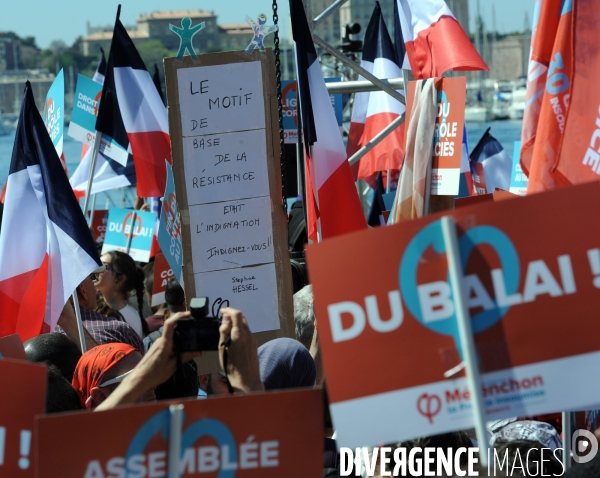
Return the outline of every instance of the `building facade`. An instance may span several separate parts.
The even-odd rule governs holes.
[[[21,46],[19,40],[4,37],[0,37],[0,72],[16,70],[22,69],[22,65],[20,51]]]
[[[20,111],[21,102],[23,95],[23,89],[26,81],[30,81],[33,95],[38,109],[45,104],[46,95],[55,78],[55,75],[44,70],[30,70],[9,70],[5,71],[0,74],[0,113],[4,114],[16,112]]]
[[[190,18],[193,26],[205,22],[205,27],[193,37],[192,42],[197,53],[245,49],[253,38],[253,31],[248,23],[218,25],[217,16],[212,12],[197,10],[172,10],[170,11],[157,11],[142,14],[138,17],[135,29],[129,28],[128,33],[136,46],[151,40],[159,40],[164,47],[172,51],[177,51],[179,47],[180,37],[169,28],[170,24],[181,28],[181,20],[186,17]],[[87,55],[95,55],[102,46],[107,52],[112,38],[112,27],[108,30],[88,25],[88,35],[82,40],[82,54]],[[267,37],[266,46],[272,41],[271,37]]]

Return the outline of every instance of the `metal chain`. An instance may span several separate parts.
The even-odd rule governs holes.
[[[279,137],[280,141],[280,163],[281,171],[282,193],[282,200],[284,211],[287,211],[286,192],[286,171],[284,157],[284,139],[283,116],[282,95],[281,72],[280,52],[279,43],[279,30],[276,30],[274,34],[274,49],[276,78],[276,88],[278,104]],[[273,10],[273,21],[274,25],[278,25],[278,9],[277,0],[273,0],[272,8]]]

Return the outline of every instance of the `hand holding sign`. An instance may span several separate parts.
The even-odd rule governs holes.
[[[234,390],[245,393],[256,391],[264,391],[264,386],[260,378],[260,373],[256,341],[249,328],[245,318],[241,312],[232,308],[221,309],[223,317],[220,329],[219,354],[221,365],[225,371]],[[227,363],[225,363],[225,354],[227,354]]]
[[[155,341],[139,363],[107,399],[97,407],[95,411],[108,410],[121,405],[136,403],[147,391],[152,390],[170,378],[175,372],[177,368],[177,358],[174,346],[174,328],[177,321],[183,318],[190,317],[190,312],[182,312],[175,314],[165,321],[162,336]],[[181,354],[181,362],[185,363],[201,355],[201,352],[187,352]]]

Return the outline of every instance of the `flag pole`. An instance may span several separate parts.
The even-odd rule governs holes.
[[[571,467],[572,432],[571,419],[571,412],[562,412],[562,424],[563,446],[563,465],[565,470],[569,470]]]
[[[449,274],[459,333],[461,350],[466,369],[466,376],[471,398],[475,424],[476,435],[479,448],[479,458],[482,466],[486,468],[488,461],[488,440],[480,376],[478,367],[476,351],[469,312],[466,303],[466,294],[455,223],[453,217],[445,216],[440,220],[447,258]]]
[[[79,336],[81,351],[82,354],[86,352],[87,350],[85,339],[84,328],[82,321],[81,313],[78,300],[77,291],[76,289],[72,295],[73,303],[76,317],[77,321]]]
[[[318,183],[316,175],[316,170],[313,158],[313,149],[312,145],[309,146],[310,152],[311,164],[313,183],[313,189],[315,197],[316,204],[318,209],[320,213],[320,206],[318,194]],[[321,220],[320,215],[317,219],[317,240],[319,243],[322,242],[321,224]]]
[[[387,171],[387,177],[386,190],[386,194],[390,193],[391,185],[390,187],[391,171],[389,168]]]
[[[169,432],[168,468],[168,478],[179,478],[180,474],[181,446],[182,446],[181,440],[184,417],[184,406],[181,404],[169,405],[169,415],[170,419]]]
[[[297,187],[298,195],[302,194],[305,205],[306,204],[302,178],[303,168],[302,163],[303,165],[303,154],[301,141],[302,131],[302,125],[300,119],[300,110],[299,106],[300,104],[300,90],[297,83],[296,100],[296,109],[297,131],[296,156],[297,154]]]
[[[97,158],[102,137],[102,132],[96,131],[94,146],[88,179],[88,183],[86,189],[86,193],[83,210],[84,214],[86,214],[88,208],[91,191],[93,179]]]
[[[130,255],[129,254],[130,250],[133,236],[133,232],[135,227],[135,221],[137,216],[137,212],[134,210],[133,212],[131,225],[130,228],[129,234],[126,247],[126,254]]]
[[[89,213],[88,227],[89,226],[91,227],[93,220],[93,215],[95,210],[95,206],[97,197],[97,194],[94,194],[93,197]]]

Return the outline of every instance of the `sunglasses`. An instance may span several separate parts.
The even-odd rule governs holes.
[[[97,386],[100,388],[102,388],[113,384],[122,382],[127,376],[133,372],[133,369],[129,371],[112,379],[106,381]]]

